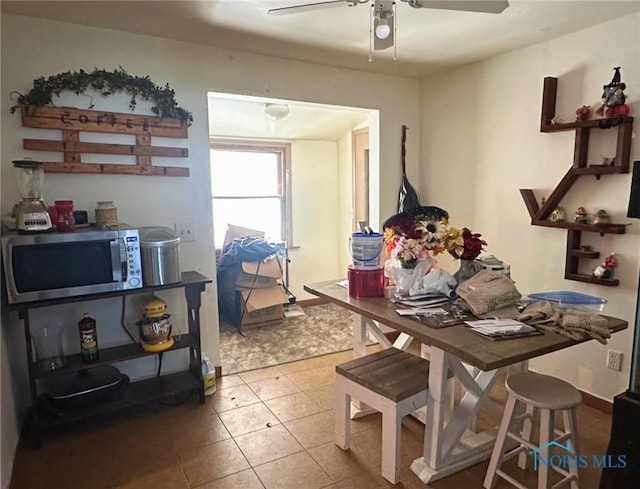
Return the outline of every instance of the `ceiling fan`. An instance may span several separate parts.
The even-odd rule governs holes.
[[[327,1],[317,2],[270,9],[266,13],[275,16],[293,14],[342,6],[353,7],[364,4],[370,4],[372,12],[371,17],[371,35],[369,59],[371,62],[371,50],[383,50],[394,46],[394,60],[395,58],[395,16],[396,0],[328,0]],[[508,0],[399,0],[409,6],[417,9],[421,8],[451,10],[497,14],[503,12],[509,5]]]

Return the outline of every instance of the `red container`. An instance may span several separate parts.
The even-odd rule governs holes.
[[[349,296],[356,298],[363,298],[384,297],[384,273],[382,268],[370,270],[356,270],[350,265],[348,268],[348,283],[349,281],[348,292]]]
[[[56,217],[55,224],[58,231],[62,232],[73,231],[75,228],[75,220],[73,214],[73,200],[57,200],[54,202],[55,206],[55,211]]]

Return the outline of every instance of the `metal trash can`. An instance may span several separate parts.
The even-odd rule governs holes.
[[[181,281],[181,273],[179,259],[179,248],[180,238],[176,235],[174,231],[166,227],[144,227],[139,230],[140,234],[140,239],[143,281],[145,286],[154,286],[175,283]]]

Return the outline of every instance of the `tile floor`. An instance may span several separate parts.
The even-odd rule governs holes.
[[[349,351],[224,377],[218,381],[218,390],[203,406],[193,401],[176,407],[163,407],[138,415],[99,424],[45,440],[41,448],[18,447],[11,489],[301,489],[369,489],[393,487],[380,476],[381,417],[376,414],[352,422],[352,449],[345,453],[333,444],[333,422],[334,365],[352,359],[352,353]],[[416,420],[408,416],[403,423],[401,483],[396,488],[480,489],[487,466],[486,462],[426,486],[409,470],[410,463],[421,453],[424,427]],[[601,454],[605,452],[610,426],[610,416],[585,406],[579,406],[580,453]],[[600,474],[598,469],[581,470],[581,489],[597,489]],[[512,465],[507,471],[519,477],[531,487],[535,487],[535,471],[522,472]],[[504,388],[497,387],[491,396],[504,403]],[[481,412],[478,427],[490,422]],[[501,480],[496,488],[511,487]]]

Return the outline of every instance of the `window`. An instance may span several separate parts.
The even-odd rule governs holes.
[[[214,242],[217,249],[222,248],[228,224],[264,231],[267,241],[284,241],[291,245],[290,164],[290,148],[288,144],[279,145],[259,143],[237,143],[213,142],[211,148]]]

